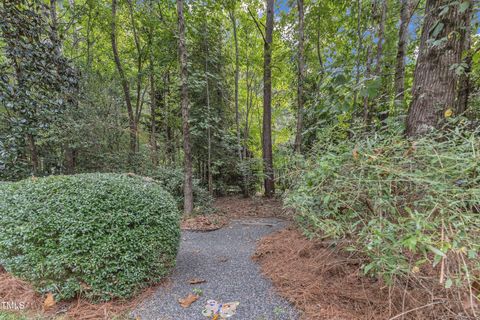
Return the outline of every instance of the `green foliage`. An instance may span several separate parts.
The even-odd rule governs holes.
[[[404,275],[426,264],[436,265],[445,257],[451,257],[447,273],[448,283],[465,284],[480,270],[478,259],[480,247],[478,241],[480,226],[479,212],[480,208],[480,141],[478,128],[472,132],[457,122],[455,128],[443,133],[435,133],[414,142],[405,139],[400,128],[376,133],[357,132],[357,136],[350,140],[334,140],[336,127],[327,128],[314,149],[296,173],[296,183],[286,197],[286,204],[299,212],[298,220],[309,236],[352,240],[350,249],[365,257],[364,272],[382,276],[387,280],[399,275]]]
[[[179,209],[183,211],[184,199],[183,193],[184,179],[184,174],[182,169],[176,168],[159,167],[146,174],[156,181],[166,190],[172,195]],[[202,212],[210,209],[212,200],[211,196],[205,188],[200,185],[200,181],[197,179],[193,179],[193,187],[194,207],[197,212]]]
[[[24,1],[20,3],[6,2],[0,5],[0,14],[3,18],[0,22],[0,55],[5,59],[0,59],[0,139],[0,169],[9,168],[13,175],[20,176],[25,170],[25,160],[20,160],[26,152],[26,136],[33,144],[40,137],[45,138],[53,133],[52,127],[58,125],[65,110],[74,106],[78,87],[78,72],[62,54],[56,29],[52,27],[53,23],[42,4],[35,1]]]
[[[69,299],[79,294],[94,300],[107,300],[117,297],[129,297],[142,287],[160,280],[174,266],[179,240],[179,215],[173,198],[156,183],[150,180],[134,176],[110,174],[83,174],[74,176],[53,176],[45,178],[29,179],[9,184],[7,188],[0,189],[0,259],[7,271],[31,282],[41,292],[52,292],[60,299]]]

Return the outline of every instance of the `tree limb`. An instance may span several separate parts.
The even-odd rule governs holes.
[[[254,15],[251,11],[249,7],[248,6],[248,11],[250,15],[254,21],[265,43],[267,42],[264,34],[261,28],[260,27],[259,21],[256,19]],[[263,23],[262,26],[264,26]]]

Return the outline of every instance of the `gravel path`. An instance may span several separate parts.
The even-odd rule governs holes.
[[[141,320],[199,320],[206,319],[201,313],[208,299],[212,299],[222,302],[240,302],[236,315],[230,319],[247,320],[298,320],[297,312],[284,300],[275,294],[271,283],[261,275],[259,268],[251,259],[255,249],[256,241],[265,235],[285,227],[286,223],[280,219],[261,219],[237,220],[231,222],[229,226],[219,230],[210,232],[183,232],[181,245],[177,261],[177,266],[170,278],[170,283],[162,287],[133,312],[133,316],[139,316]],[[187,296],[195,287],[203,291],[202,297],[188,308],[184,309],[178,304],[178,299]],[[200,278],[205,279],[206,283],[191,285],[187,282],[193,278]]]

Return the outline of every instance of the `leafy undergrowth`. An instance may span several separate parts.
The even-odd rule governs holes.
[[[335,133],[336,128],[326,129],[313,151],[296,170],[294,182],[285,199],[286,205],[295,211],[297,220],[305,235],[312,239],[327,239],[346,242],[344,249],[354,254],[361,260],[360,266],[363,273],[382,279],[387,286],[394,287],[397,282],[415,281],[423,271],[428,270],[428,277],[432,284],[425,287],[424,294],[431,295],[435,282],[452,292],[461,292],[459,297],[450,296],[448,308],[457,309],[463,302],[465,294],[473,313],[480,297],[476,291],[480,280],[480,214],[480,127],[473,131],[457,122],[453,127],[410,142],[404,137],[400,128],[373,133],[359,130],[352,139],[340,139]]]
[[[280,231],[264,238],[259,243],[253,260],[259,261],[263,273],[272,280],[278,292],[302,311],[302,320],[330,320],[334,319],[355,320],[415,319],[420,320],[443,319],[474,319],[467,299],[463,299],[463,304],[452,307],[447,301],[455,299],[459,291],[446,289],[429,276],[433,270],[424,270],[405,281],[398,279],[391,286],[387,286],[383,279],[365,276],[361,266],[363,260],[353,254],[348,254],[343,250],[347,243],[307,239],[299,230],[293,228]]]

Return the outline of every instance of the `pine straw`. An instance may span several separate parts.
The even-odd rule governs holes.
[[[0,301],[13,302],[17,304],[22,303],[25,305],[25,309],[20,312],[25,315],[40,315],[48,318],[52,318],[56,316],[61,317],[61,319],[84,320],[106,320],[123,315],[137,306],[154,292],[158,286],[166,284],[161,283],[143,290],[140,294],[129,300],[125,300],[117,299],[107,302],[95,304],[81,298],[66,302],[60,302],[50,309],[43,311],[43,302],[46,298],[35,291],[31,285],[1,270],[0,271]]]
[[[303,312],[302,319],[309,320],[322,320],[399,319],[403,320],[412,319],[473,319],[459,296],[456,290],[446,290],[438,285],[438,279],[431,278],[421,271],[422,276],[411,278],[403,282],[397,281],[394,286],[387,286],[383,281],[364,276],[360,268],[362,261],[346,254],[331,242],[313,241],[306,239],[297,229],[286,229],[273,234],[261,240],[253,258],[260,263],[262,272],[271,279],[279,293]]]

